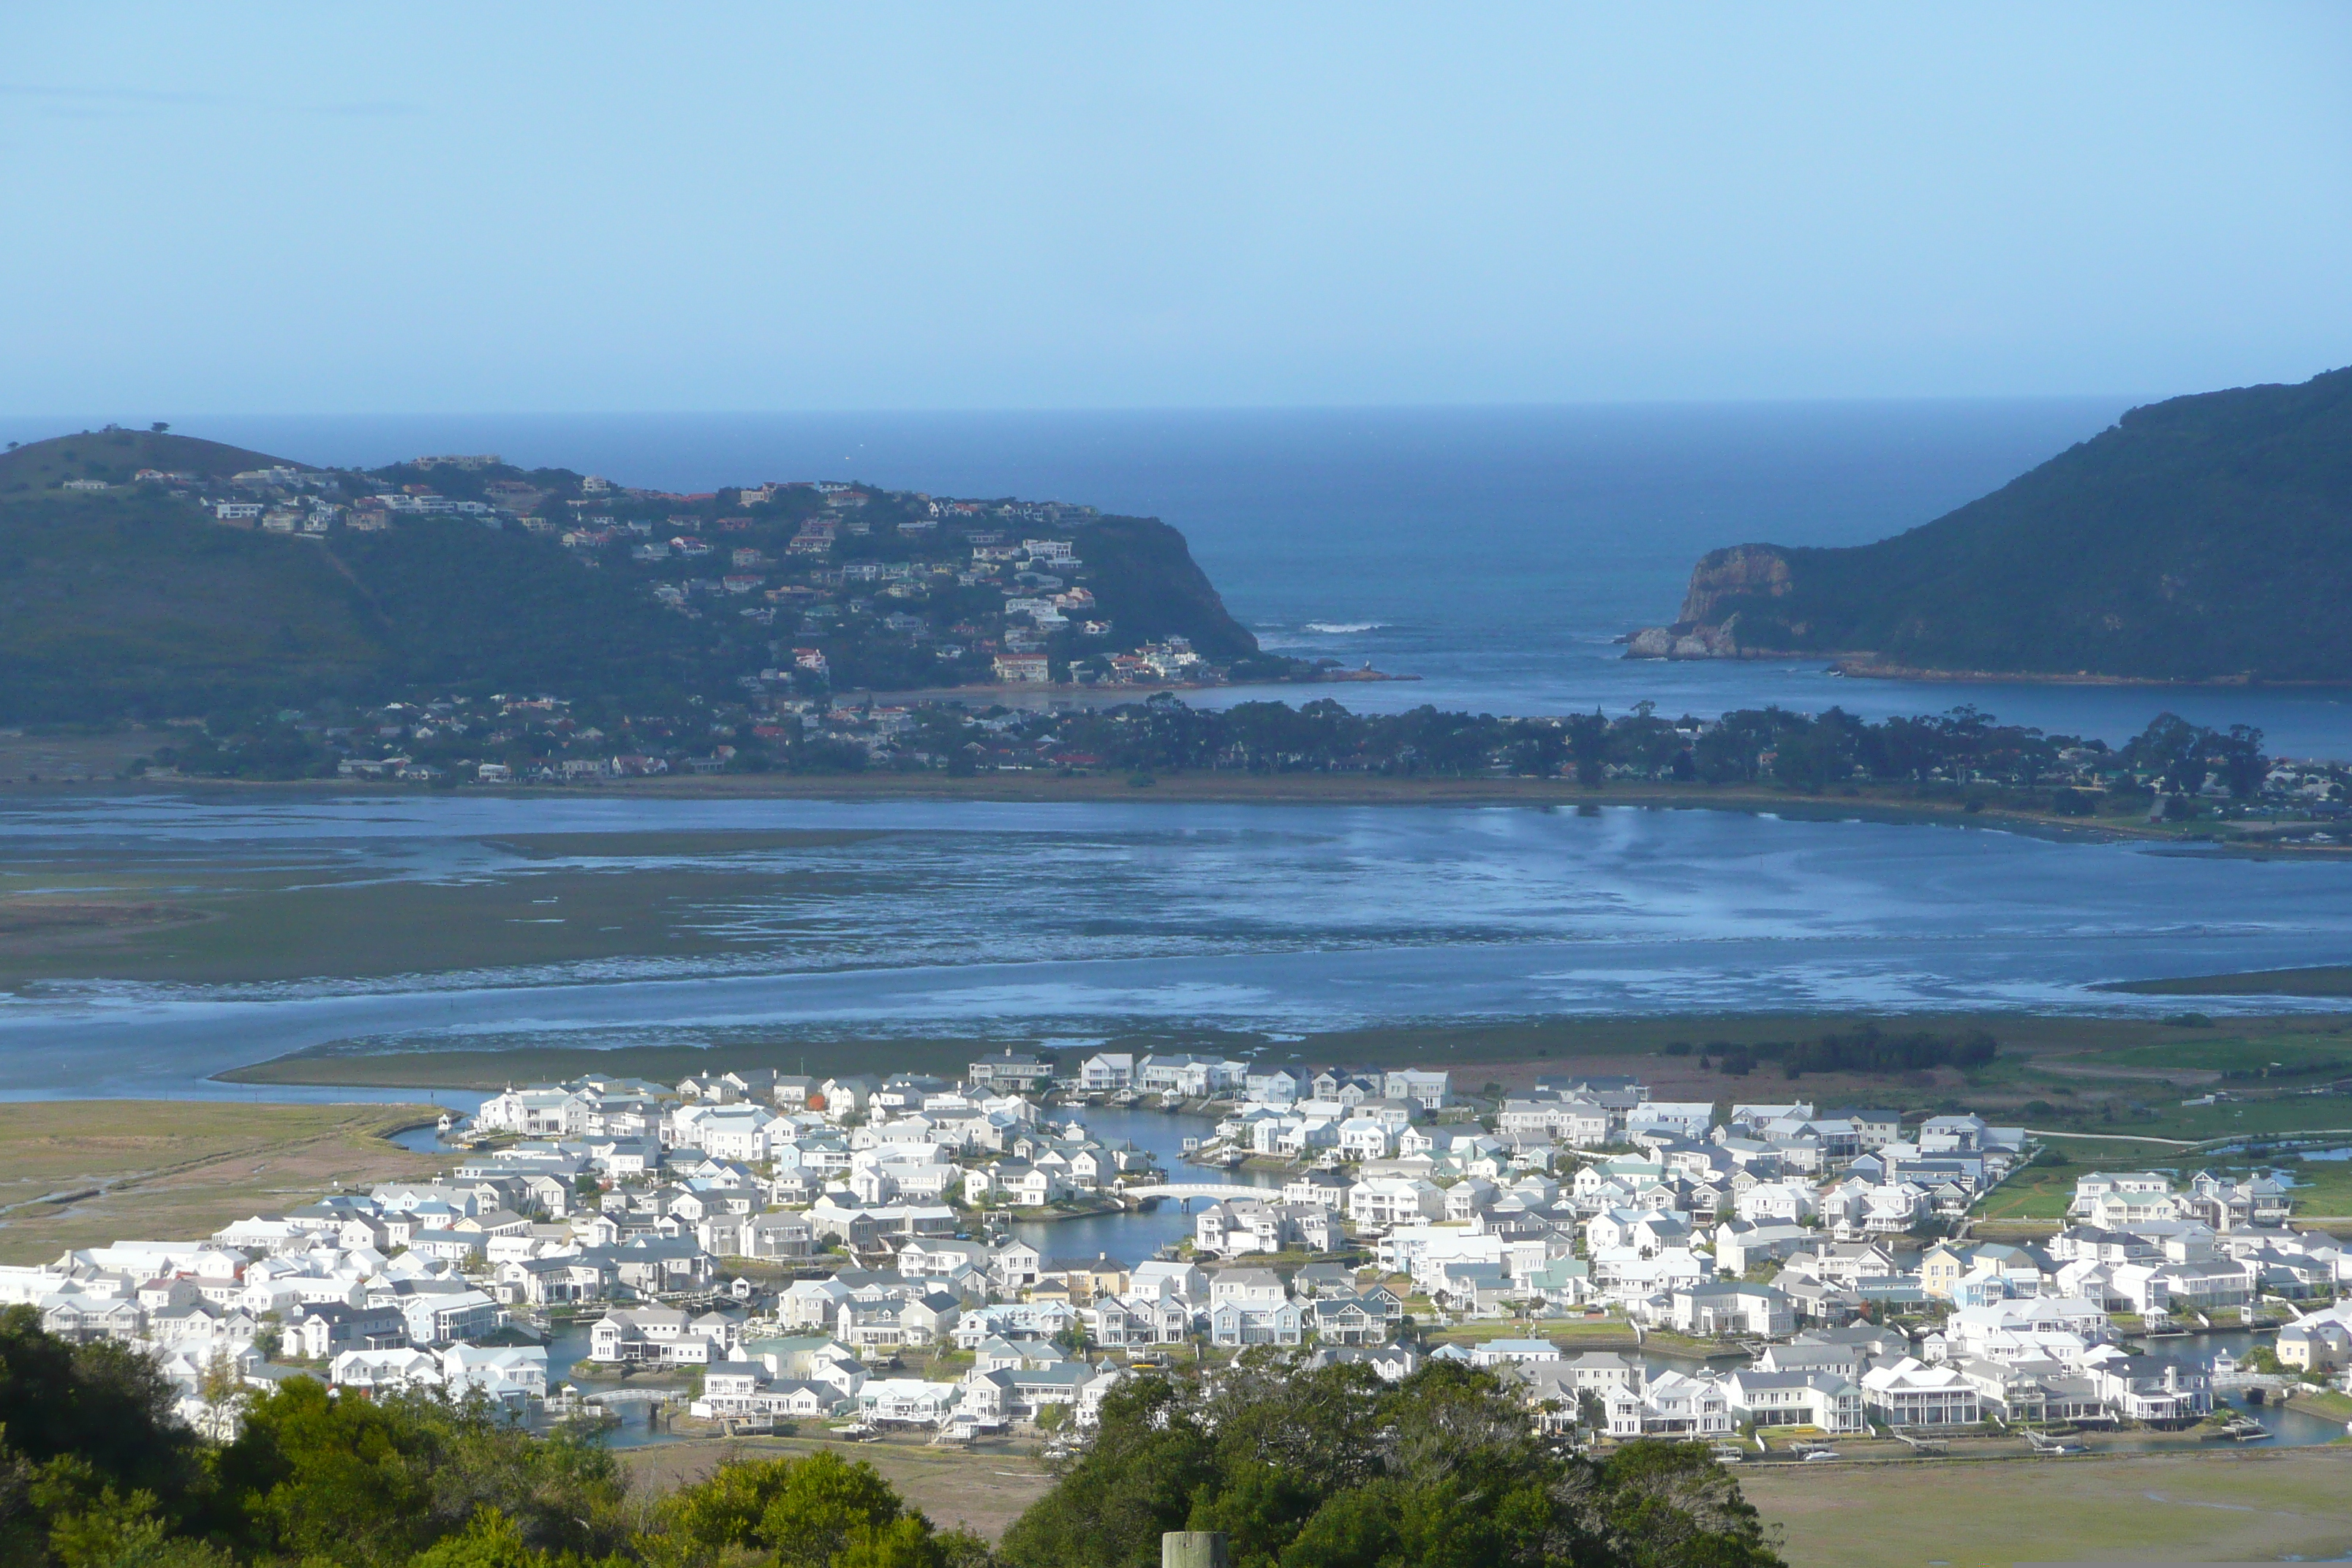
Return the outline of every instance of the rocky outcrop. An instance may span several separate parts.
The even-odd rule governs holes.
[[[1704,626],[1720,624],[1719,607],[1726,599],[1747,596],[1784,597],[1793,592],[1794,584],[1786,554],[1775,545],[1750,543],[1708,552],[1695,567],[1678,619],[1680,626]]]
[[[1718,613],[1727,601],[1745,597],[1783,598],[1794,591],[1788,558],[1778,547],[1766,544],[1745,544],[1710,552],[1695,567],[1677,623],[1671,626],[1643,628],[1628,637],[1626,658],[1675,659],[1780,657],[1781,649],[1743,646],[1738,630],[1740,616],[1737,610],[1725,616]]]
[[[1685,659],[1743,657],[1732,623],[1720,626],[1691,626],[1686,625],[1644,628],[1629,637],[1625,658],[1638,658]]]

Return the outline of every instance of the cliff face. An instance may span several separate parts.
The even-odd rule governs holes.
[[[1717,613],[1727,600],[1750,598],[1782,599],[1794,591],[1786,553],[1769,544],[1743,544],[1709,552],[1695,567],[1677,623],[1694,626],[1716,624],[1722,618]]]
[[[1852,670],[2189,681],[2352,682],[2352,619],[2340,612],[2352,589],[2352,369],[2293,386],[2260,386],[2186,397],[2130,411],[2117,425],[1983,498],[1919,528],[1870,545],[1841,550],[1747,544],[1710,552],[1696,564],[1677,622],[1631,637],[1629,658],[1829,657]]]
[[[1744,544],[1709,552],[1695,567],[1677,622],[1669,626],[1643,628],[1628,638],[1628,657],[1674,659],[1780,657],[1801,651],[1789,646],[1801,621],[1794,628],[1780,619],[1752,614],[1753,608],[1788,598],[1798,591],[1786,550],[1768,544]]]

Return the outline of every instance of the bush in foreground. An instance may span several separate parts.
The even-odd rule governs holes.
[[[1107,1398],[1097,1438],[1053,1491],[1014,1523],[1001,1549],[1013,1568],[1154,1568],[1163,1531],[1213,1530],[1228,1533],[1235,1568],[1761,1568],[1780,1563],[1757,1515],[1721,1465],[1696,1445],[1639,1441],[1599,1461],[1559,1453],[1536,1432],[1523,1405],[1488,1374],[1441,1362],[1392,1388],[1355,1366],[1301,1371],[1282,1361],[1244,1362],[1206,1386],[1139,1377]]]

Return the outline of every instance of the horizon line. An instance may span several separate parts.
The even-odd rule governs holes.
[[[2011,403],[2123,402],[2134,406],[2197,393],[2109,392],[1983,393],[1529,400],[1486,402],[1212,404],[846,405],[822,407],[590,408],[299,410],[283,409],[206,410],[176,415],[169,420],[303,419],[833,418],[886,416],[1077,416],[1441,413],[1516,413],[1573,410],[1864,406]],[[99,417],[86,413],[0,411],[0,420],[70,422]],[[116,416],[106,421],[128,429],[145,429],[153,420]],[[2301,384],[2255,382],[2244,386]],[[97,426],[68,434],[98,433]],[[2200,392],[2239,389],[2202,388]]]

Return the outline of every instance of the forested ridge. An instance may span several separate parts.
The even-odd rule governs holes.
[[[2040,674],[2169,680],[2352,681],[2352,621],[2341,610],[2352,584],[2352,368],[2293,385],[2260,385],[2181,397],[2130,410],[2116,425],[1987,495],[1925,525],[1868,545],[1839,549],[1746,544],[1715,552],[1698,563],[1676,628],[1688,638],[1676,657],[1797,654],[1840,656],[1858,669]],[[1663,637],[1638,650],[1665,653]]]

